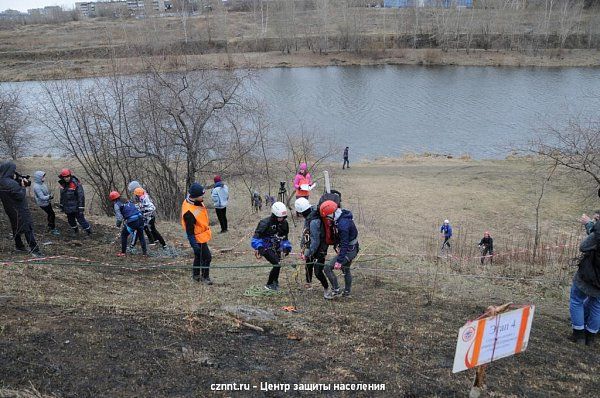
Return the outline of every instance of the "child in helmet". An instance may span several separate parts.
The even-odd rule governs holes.
[[[333,270],[343,270],[345,284],[343,295],[348,298],[351,294],[352,278],[350,267],[353,261],[359,253],[358,235],[358,231],[353,220],[352,213],[348,210],[339,208],[338,204],[332,200],[326,200],[320,206],[319,210],[322,217],[326,217],[333,220],[338,233],[339,245],[339,251],[337,256],[332,259],[330,263],[325,266],[325,273],[331,284],[332,289],[325,292],[324,299],[332,299],[341,293],[338,282]]]
[[[280,264],[282,253],[286,256],[291,252],[292,246],[288,239],[289,227],[287,220],[287,209],[284,203],[280,202],[276,202],[271,206],[272,214],[268,217],[261,220],[258,224],[251,242],[251,247],[258,252],[259,255],[263,257],[273,265],[265,288],[269,290],[278,290],[279,283],[278,280],[281,268]]]
[[[91,235],[91,228],[89,223],[84,216],[85,204],[85,194],[82,186],[78,178],[73,175],[69,169],[64,169],[59,173],[60,197],[60,208],[67,216],[68,222],[74,233],[78,233],[78,223],[88,235]]]
[[[316,276],[326,291],[328,290],[328,283],[323,271],[325,259],[327,252],[327,245],[325,241],[325,233],[319,212],[316,206],[311,206],[309,202],[306,198],[300,198],[295,201],[295,208],[297,213],[305,219],[301,242],[301,258],[306,261],[305,270],[306,268],[306,283],[305,287],[310,288],[312,282],[313,268]]]
[[[122,199],[120,193],[116,191],[112,191],[109,195],[109,199],[113,204],[116,220],[116,226],[120,228],[122,224],[121,237],[121,252],[116,255],[121,256],[126,256],[127,242],[129,235],[135,232],[139,237],[141,243],[143,255],[147,255],[147,250],[146,241],[143,234],[144,222],[143,216],[142,214],[133,202]]]
[[[493,239],[488,231],[486,231],[478,246],[482,252],[481,263],[483,266],[485,258],[489,255],[490,263],[491,264],[493,264]]]
[[[451,249],[450,240],[452,236],[453,233],[452,228],[449,222],[450,221],[446,219],[440,228],[440,232],[442,235],[444,239],[444,241],[442,245],[441,249],[443,252],[445,248]]]
[[[155,215],[156,208],[147,192],[140,186],[134,189],[134,196],[135,202],[144,217],[144,227],[148,236],[152,236],[152,241],[150,242],[151,246],[154,242],[153,240],[158,240],[164,250],[166,248],[166,244],[162,236],[157,230],[155,222],[156,214]]]

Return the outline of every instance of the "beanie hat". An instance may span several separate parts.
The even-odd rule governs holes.
[[[300,171],[304,171],[307,170],[307,164],[305,163],[301,163],[299,167]]]
[[[205,191],[202,185],[196,182],[194,182],[190,187],[188,192],[190,197],[194,198],[196,197],[203,196]]]
[[[214,178],[214,183],[217,183],[222,181],[221,177],[220,175],[216,175]]]

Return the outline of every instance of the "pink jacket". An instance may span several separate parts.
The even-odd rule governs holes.
[[[296,196],[308,197],[310,195],[310,191],[307,191],[300,189],[300,186],[305,184],[310,185],[312,184],[312,178],[309,172],[305,176],[299,173],[295,176],[294,181],[294,187],[296,190]]]

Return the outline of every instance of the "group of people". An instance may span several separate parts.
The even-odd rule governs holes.
[[[27,199],[26,188],[32,185],[31,176],[17,173],[17,168],[14,162],[8,161],[0,164],[0,199],[10,222],[15,245],[17,251],[27,252],[34,256],[42,256],[41,252],[34,235],[34,227]],[[70,170],[65,168],[58,175],[58,183],[60,187],[60,195],[59,206],[62,212],[66,213],[67,220],[74,235],[79,232],[80,226],[87,235],[92,235],[91,226],[84,216],[85,206],[85,193],[79,180]],[[56,226],[56,215],[54,211],[52,202],[54,197],[46,184],[46,171],[35,171],[33,181],[33,190],[35,202],[47,214],[47,225],[48,231],[55,235],[61,235]],[[23,234],[29,247],[25,246],[22,239]]]
[[[480,261],[483,266],[486,257],[490,259],[490,264],[493,264],[494,251],[493,240],[489,231],[485,231],[484,235],[478,244],[478,247],[481,253]],[[451,249],[450,239],[451,240],[453,234],[453,230],[449,220],[447,218],[443,223],[440,228],[440,233],[443,240],[440,253],[443,253],[447,250]]]

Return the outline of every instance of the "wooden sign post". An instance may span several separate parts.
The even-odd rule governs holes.
[[[523,352],[527,348],[535,306],[531,305],[519,306],[512,306],[512,304],[505,304],[500,306],[490,306],[484,314],[476,320],[468,322],[459,330],[453,369],[453,374],[468,369],[476,368],[476,374],[470,397],[475,398],[480,396],[485,387],[485,365],[495,360],[514,355]]]

